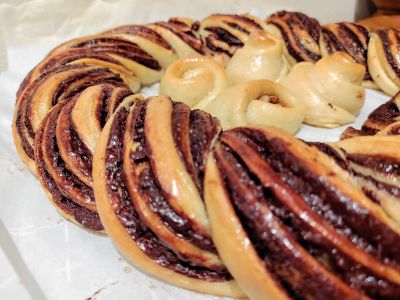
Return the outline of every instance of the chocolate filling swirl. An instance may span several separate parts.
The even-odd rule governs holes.
[[[303,159],[300,153],[310,152],[303,143],[294,139],[288,140],[262,130],[249,128],[237,128],[222,134],[221,139],[214,152],[214,157],[227,194],[242,225],[268,272],[280,284],[282,291],[293,298],[303,298],[316,299],[316,295],[333,299],[353,298],[362,299],[366,296],[382,299],[397,299],[400,295],[400,256],[398,256],[400,236],[388,225],[376,215],[349,197],[348,191],[334,179],[339,175],[332,171],[328,177],[322,176],[316,170],[323,167],[316,158]]]
[[[329,55],[337,51],[342,51],[348,53],[353,58],[355,62],[359,63],[365,66],[367,71],[363,80],[371,80],[371,77],[368,71],[367,60],[367,50],[369,38],[369,31],[364,27],[354,23],[343,22],[339,23],[327,24],[322,26],[321,35],[322,42],[320,47],[324,47]]]
[[[124,151],[128,151],[129,146],[124,143],[124,135],[129,134],[137,144],[135,150],[129,154],[131,163],[140,165],[140,172],[137,183],[137,188],[141,197],[148,197],[150,207],[169,224],[171,230],[203,248],[214,247],[197,233],[190,229],[190,222],[169,207],[164,194],[160,189],[148,163],[149,155],[145,140],[144,127],[147,103],[146,101],[138,101],[129,112],[125,109],[121,109],[115,114],[109,134],[105,158],[105,167],[106,188],[114,211],[121,223],[129,233],[131,237],[142,251],[159,265],[189,277],[200,279],[212,282],[230,280],[230,276],[226,270],[213,270],[192,264],[190,257],[180,257],[159,238],[156,232],[152,231],[139,215],[127,187],[132,183],[127,182],[134,174],[128,174],[124,171],[123,162]],[[127,126],[130,121],[132,126]]]
[[[281,34],[289,54],[298,62],[305,61],[314,62],[318,61],[321,57],[319,49],[319,41],[321,30],[321,26],[317,20],[309,17],[302,13],[294,12],[280,11],[272,15],[267,19],[266,23],[277,27]]]

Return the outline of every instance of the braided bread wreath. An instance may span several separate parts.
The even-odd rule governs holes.
[[[213,15],[198,23],[184,17],[145,25],[126,25],[95,35],[71,40],[54,49],[23,81],[18,92],[13,125],[14,140],[19,154],[27,166],[38,178],[52,203],[63,216],[90,231],[108,234],[124,256],[141,269],[167,282],[192,290],[216,295],[257,299],[400,299],[400,176],[399,169],[400,95],[396,94],[400,87],[399,32],[393,28],[370,32],[362,26],[350,23],[328,24],[321,27],[317,21],[300,13],[277,12],[264,22],[249,15]],[[360,130],[348,127],[338,143],[307,143],[292,137],[303,121],[317,126],[332,127],[352,122],[359,111],[364,97],[361,83],[381,89],[394,97],[372,112]],[[146,98],[135,93],[142,86],[161,81],[160,96]],[[273,81],[280,81],[287,89]]]

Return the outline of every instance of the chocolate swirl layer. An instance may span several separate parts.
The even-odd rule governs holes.
[[[241,287],[251,299],[264,299],[268,297],[275,299],[366,299],[370,298],[397,299],[400,295],[400,258],[398,254],[400,238],[398,225],[387,216],[380,206],[373,202],[348,181],[347,173],[337,166],[328,156],[281,131],[273,128],[247,127],[230,130],[223,133],[208,161],[205,182],[205,199],[213,230],[213,238],[222,259]]]
[[[348,54],[354,59],[354,61],[365,66],[366,70],[364,80],[370,80],[372,79],[368,71],[367,60],[367,50],[369,38],[369,31],[361,25],[348,22],[343,22],[339,23],[332,23],[323,25],[321,29],[320,46],[322,56],[326,56],[338,51],[346,52]]]
[[[199,32],[203,41],[207,53],[213,56],[220,57],[226,62],[236,51],[238,49],[242,47],[252,32],[263,30],[264,25],[261,20],[247,14],[241,15],[214,14],[201,21]]]
[[[124,87],[128,89],[119,75],[112,72],[108,68],[79,64],[66,64],[54,68],[41,74],[22,90],[17,100],[13,123],[13,134],[18,153],[32,172],[35,173],[34,156],[33,146],[36,132],[41,122],[52,107],[58,103],[63,101],[67,101],[77,94],[89,87],[104,83],[109,83],[117,87]]]
[[[57,70],[60,66],[77,64],[75,65],[84,65],[102,67],[106,68],[117,75],[119,75],[128,86],[135,92],[139,90],[140,86],[140,81],[128,68],[119,61],[107,54],[98,52],[90,49],[85,49],[80,48],[76,49],[67,49],[56,54],[47,56],[47,57],[30,71],[21,84],[17,93],[17,99],[26,88],[41,75],[46,73],[51,77],[52,72]]]
[[[385,103],[381,105],[369,114],[367,120],[363,124],[359,130],[351,126],[347,128],[341,135],[340,139],[346,139],[358,136],[372,136],[377,134],[380,135],[400,135],[400,93],[398,93]]]
[[[268,24],[266,30],[276,36],[283,39],[286,48],[286,52],[289,62],[293,65],[298,62],[304,61],[313,62],[318,61],[321,57],[319,42],[321,31],[321,27],[319,23],[316,19],[311,18],[304,14],[297,12],[278,11],[267,18],[266,23]]]
[[[143,43],[141,46],[136,39],[132,40],[129,36],[108,34],[99,34],[75,39],[62,44],[52,51],[49,55],[52,56],[67,49],[90,49],[97,52],[106,54],[119,61],[135,74],[143,85],[151,84],[160,80],[162,75],[163,65],[164,60],[168,60],[173,61],[174,58],[169,58],[172,54],[170,49],[163,49],[166,51],[162,51],[162,45],[156,43],[157,49],[150,54],[144,45],[144,42],[149,42],[147,39],[141,40]],[[153,55],[158,54],[165,59],[158,59]],[[140,36],[134,35],[135,39]]]
[[[98,216],[93,190],[92,169],[92,158],[97,139],[100,134],[102,128],[111,114],[124,99],[133,93],[127,88],[106,83],[90,87],[75,95],[70,101],[66,100],[59,103],[49,112],[39,127],[40,136],[35,138],[35,158],[37,174],[39,179],[52,202],[64,216],[87,229],[95,231],[104,231]],[[84,217],[80,218],[75,215],[75,211],[85,212]],[[74,209],[69,205],[60,205],[64,203],[74,203]]]
[[[109,234],[117,246],[129,260],[151,274],[169,282],[191,289],[219,295],[240,295],[229,274],[221,263],[211,240],[208,220],[202,198],[203,182],[205,163],[211,144],[220,132],[219,122],[206,113],[198,110],[190,111],[187,105],[159,96],[140,101],[129,107],[119,109],[108,122],[102,133],[94,158],[94,183],[96,199],[101,219]]]
[[[398,138],[391,136],[378,135],[376,136],[361,136],[348,139],[333,144],[315,143],[311,143],[334,160],[343,169],[348,172],[351,183],[352,184],[362,190],[365,195],[372,201],[381,206],[388,216],[400,224],[400,216],[398,207],[400,199],[400,189],[399,185],[400,175],[400,158],[397,150],[400,146]]]
[[[200,54],[200,55],[204,54],[204,48],[203,43],[198,34],[200,23],[189,18],[180,17],[176,17],[168,20],[167,22],[163,21],[148,25],[152,28],[165,38],[169,42],[171,46],[176,52],[179,58],[182,58]]]
[[[371,37],[368,46],[368,66],[372,77],[379,87],[386,93],[393,96],[400,90],[400,62],[399,58],[400,40],[400,31],[396,29],[380,29],[371,33]]]
[[[138,45],[160,61],[163,67],[167,67],[170,63],[178,58],[186,57],[198,54],[204,54],[202,41],[196,34],[199,27],[199,22],[196,22],[188,18],[172,18],[167,21],[163,21],[142,25],[124,25],[112,29],[103,33],[107,34],[111,34],[124,37],[138,44]],[[163,57],[162,52],[168,52],[168,51],[173,53],[169,55],[169,60]]]

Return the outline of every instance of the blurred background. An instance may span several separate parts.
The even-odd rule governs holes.
[[[149,22],[163,20],[176,16],[184,16],[196,19],[201,19],[213,13],[249,13],[264,19],[272,13],[279,10],[299,11],[317,19],[321,24],[344,21],[358,22],[372,30],[383,27],[391,27],[400,28],[400,0],[341,0],[329,1],[307,0],[158,0],[16,0],[0,0],[0,72],[7,70],[7,48],[39,44],[54,45],[71,38],[95,33],[111,27],[123,24]]]

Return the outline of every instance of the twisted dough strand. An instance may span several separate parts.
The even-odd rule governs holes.
[[[153,275],[166,281],[188,289],[217,295],[239,297],[243,295],[217,256],[213,243],[210,238],[208,219],[205,215],[205,208],[201,197],[203,189],[203,178],[206,160],[211,146],[220,131],[218,121],[206,113],[198,110],[191,111],[185,104],[172,101],[163,95],[129,103],[126,107],[120,107],[107,123],[101,135],[94,157],[94,182],[96,199],[103,224],[119,249],[131,262]]]
[[[374,80],[383,91],[389,95],[393,96],[400,90],[400,59],[399,55],[400,43],[400,31],[396,29],[379,29],[372,33],[368,46],[368,64],[371,75]]]
[[[298,100],[304,103],[306,107],[305,123],[323,127],[336,127],[344,124],[353,122],[361,107],[364,101],[365,93],[364,89],[361,85],[365,72],[365,66],[355,63],[350,56],[342,52],[335,52],[334,54],[325,57],[315,64],[304,62],[298,64],[294,66],[289,74],[279,82],[292,91]]]
[[[266,79],[273,81],[279,81],[289,72],[290,66],[284,54],[284,45],[279,39],[266,32],[260,31],[251,33],[243,48],[237,50],[230,61],[228,62],[226,70],[228,75],[229,81],[232,85],[246,82],[251,80]]]
[[[251,299],[295,299],[300,298],[319,299],[323,297],[331,299],[365,299],[386,297],[397,298],[400,294],[400,257],[398,253],[400,238],[400,226],[386,214],[383,208],[372,199],[368,198],[358,186],[353,185],[348,173],[340,168],[329,156],[280,130],[272,127],[250,127],[234,128],[222,134],[208,161],[205,182],[205,199],[213,230],[213,238],[222,259],[239,284]],[[368,278],[368,282],[364,280],[359,278]],[[385,288],[380,287],[384,282]]]
[[[166,95],[170,97],[175,101],[181,101],[187,104],[189,107],[197,109],[204,109],[222,92],[228,87],[228,80],[224,68],[210,58],[204,57],[193,57],[178,60],[171,65],[166,71],[160,83],[160,95]]]

